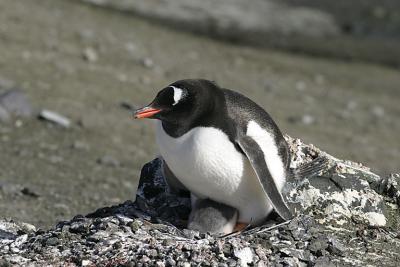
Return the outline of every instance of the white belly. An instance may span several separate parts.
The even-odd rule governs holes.
[[[262,222],[271,211],[272,207],[263,190],[247,158],[237,151],[227,135],[220,130],[209,127],[199,127],[195,128],[178,138],[173,138],[166,134],[162,127],[161,123],[157,121],[156,136],[161,155],[177,178],[194,194],[200,198],[209,198],[213,200],[236,208],[239,212],[239,222],[256,224]]]

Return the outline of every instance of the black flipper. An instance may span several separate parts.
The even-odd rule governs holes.
[[[270,173],[263,152],[257,143],[251,137],[247,136],[242,136],[238,142],[240,147],[246,155],[256,173],[260,183],[262,185],[263,189],[275,210],[283,219],[288,220],[294,217],[285,202],[282,195],[278,189],[273,178]]]

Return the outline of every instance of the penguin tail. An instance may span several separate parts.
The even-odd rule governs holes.
[[[291,169],[291,178],[293,178],[296,180],[302,180],[306,178],[310,178],[315,176],[320,175],[329,168],[329,159],[326,157],[321,156],[312,160],[312,161],[301,165],[295,169]]]

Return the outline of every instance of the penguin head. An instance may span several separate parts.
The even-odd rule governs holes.
[[[179,124],[195,120],[199,116],[203,115],[213,109],[215,101],[214,102],[215,95],[219,87],[214,82],[200,79],[189,79],[177,81],[164,88],[158,92],[154,100],[148,105],[135,111],[134,116],[136,118],[145,118],[158,119],[164,122],[179,125]]]

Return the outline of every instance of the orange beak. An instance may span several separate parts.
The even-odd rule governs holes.
[[[134,117],[135,119],[150,118],[154,115],[162,111],[161,109],[151,108],[153,107],[148,106],[143,108],[142,108],[135,111],[134,113]]]

